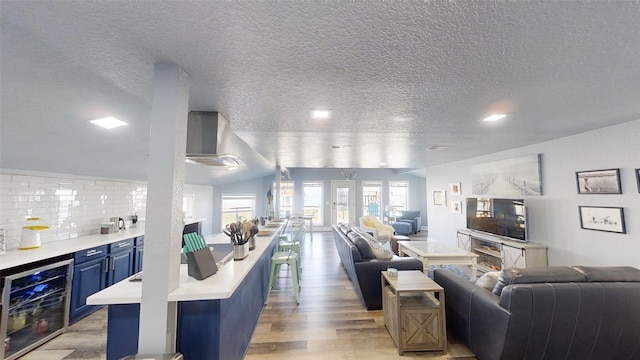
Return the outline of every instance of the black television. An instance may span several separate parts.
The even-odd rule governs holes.
[[[527,234],[526,211],[524,199],[492,198],[466,198],[467,229],[470,229],[496,235],[523,242],[528,242]]]

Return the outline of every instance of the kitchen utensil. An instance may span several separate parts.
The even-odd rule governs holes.
[[[37,248],[41,246],[41,239],[40,235],[41,231],[48,229],[50,227],[40,224],[40,219],[36,217],[31,217],[26,219],[27,220],[25,225],[22,229],[22,235],[19,248],[22,250],[32,249]]]
[[[115,224],[115,231],[120,231],[125,229],[125,222],[123,218],[117,217],[113,217],[109,220]]]
[[[250,227],[249,236],[249,250],[251,250],[255,249],[256,245],[255,240],[255,236],[259,231],[259,229],[257,225],[253,225]]]
[[[248,256],[249,252],[249,243],[245,243],[241,245],[234,245],[234,260],[238,261],[242,260]]]
[[[100,234],[110,234],[114,233],[115,228],[115,224],[112,222],[103,222],[102,224],[101,222]]]

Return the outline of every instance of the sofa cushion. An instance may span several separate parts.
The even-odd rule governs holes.
[[[374,253],[376,259],[381,260],[389,260],[393,258],[394,253],[376,240],[375,238],[368,233],[362,231],[358,231],[362,237],[367,240],[373,253]],[[358,230],[353,230],[356,231]]]
[[[347,235],[348,233],[352,231],[351,227],[347,224],[343,224],[345,223],[338,225],[339,229],[341,230],[343,234]]]
[[[364,261],[373,259],[376,257],[371,248],[367,240],[357,232],[353,231],[347,235],[349,238],[358,249],[360,253],[361,257]]]
[[[552,266],[548,267],[536,267],[523,269],[517,268],[503,269],[492,291],[495,295],[500,295],[504,287],[511,284],[547,283],[570,282],[586,282],[585,275],[573,268],[568,266]]]
[[[588,282],[640,282],[640,269],[628,266],[601,267],[581,266],[574,266],[573,268],[583,274]]]
[[[422,216],[420,211],[402,211],[401,213],[401,217],[407,219],[411,219]]]
[[[487,272],[485,273],[480,277],[476,280],[475,284],[481,287],[490,292],[492,292],[493,289],[498,280],[500,273],[501,272],[495,271],[492,272]]]

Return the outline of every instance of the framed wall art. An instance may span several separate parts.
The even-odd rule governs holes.
[[[620,175],[619,169],[596,170],[576,172],[576,177],[578,192],[578,194],[621,194]]]
[[[433,191],[433,201],[434,205],[439,206],[446,206],[446,194],[445,190],[435,190],[437,191]]]
[[[450,191],[450,195],[452,196],[456,196],[461,195],[461,187],[460,183],[453,183],[449,185]]]
[[[637,182],[638,191],[640,194],[640,169],[635,169],[635,173]]]
[[[587,206],[579,206],[579,212],[581,228],[584,229],[619,233],[626,234],[623,207],[609,207]]]
[[[472,165],[471,169],[472,175],[472,195],[498,196],[511,196],[515,194],[530,196],[542,196],[541,154],[525,156],[495,161]]]
[[[450,204],[450,209],[452,213],[462,214],[462,202],[460,201],[451,201]]]

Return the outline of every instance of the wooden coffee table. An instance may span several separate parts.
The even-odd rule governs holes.
[[[476,268],[478,255],[456,247],[437,241],[398,241],[399,251],[400,256],[405,255],[413,257],[422,261],[423,265],[423,270],[426,274],[430,265],[465,265],[469,266],[471,274],[471,280],[475,282],[476,276]]]

